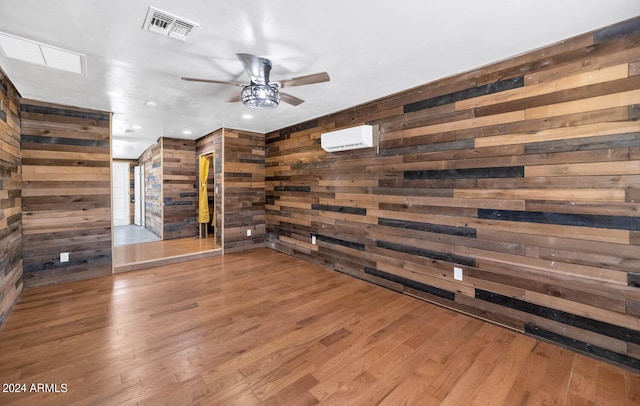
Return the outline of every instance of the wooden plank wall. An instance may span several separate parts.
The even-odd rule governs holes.
[[[197,219],[197,206],[198,192],[196,180],[197,172],[195,153],[195,141],[166,138],[161,138],[162,147],[163,195],[163,240],[198,236]]]
[[[523,331],[640,370],[640,122],[640,19],[635,19],[466,73],[441,80],[326,117],[268,134],[266,140],[267,246],[297,257]],[[321,132],[364,123],[380,126],[380,148],[328,154],[319,147]],[[453,280],[454,265],[463,269],[463,281]],[[318,245],[310,244],[314,235]]]
[[[110,113],[27,100],[22,100],[21,107],[22,135],[21,139],[22,159],[22,194],[24,278],[26,287],[83,279],[112,274],[111,209],[111,146]],[[60,263],[60,252],[69,252],[70,260],[66,263]]]
[[[261,134],[237,130],[224,129],[224,186],[224,253],[249,249],[264,246],[266,229],[265,220],[265,135]],[[251,236],[247,236],[247,230],[251,230]]]
[[[22,225],[21,176],[22,176],[20,142],[21,134],[20,125],[20,95],[2,70],[0,70],[0,324],[2,323],[23,290]]]
[[[223,172],[223,139],[224,129],[219,129],[197,140],[195,145],[196,153],[196,166],[200,156],[205,154],[214,153],[213,171],[209,174],[213,181],[209,186],[208,192],[214,208],[215,214],[215,227],[214,232],[217,246],[223,247],[222,237],[223,223],[224,218],[223,213],[223,201],[224,186],[222,174]],[[216,193],[216,184],[218,193]]]
[[[139,164],[144,167],[145,209],[145,228],[162,239],[163,222],[162,217],[162,157],[160,140],[157,143],[152,145],[143,152],[139,159]]]

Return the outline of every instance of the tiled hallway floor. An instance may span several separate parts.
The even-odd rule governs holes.
[[[135,225],[127,225],[123,226],[114,226],[114,246],[119,246],[147,242],[158,241],[161,239],[151,232],[142,227]]]

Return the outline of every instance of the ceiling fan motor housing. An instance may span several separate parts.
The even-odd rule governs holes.
[[[253,108],[264,109],[274,108],[278,106],[280,101],[279,93],[277,87],[266,84],[258,84],[253,83],[243,88],[241,95],[242,103],[246,106]]]

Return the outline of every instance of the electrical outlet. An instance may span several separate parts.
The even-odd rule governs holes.
[[[316,245],[316,236],[314,236],[316,235],[312,236],[311,241],[312,245]]]
[[[251,236],[251,229],[248,229],[246,234],[248,235],[246,236]]]
[[[463,279],[463,269],[458,267],[454,267],[454,279],[457,280],[462,281]]]
[[[69,262],[69,253],[67,252],[64,252],[60,253],[60,262],[62,263],[66,262]]]

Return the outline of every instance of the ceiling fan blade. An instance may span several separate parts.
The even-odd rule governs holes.
[[[264,85],[269,83],[269,74],[272,67],[272,62],[268,59],[245,53],[238,53],[237,56],[240,61],[243,65],[252,82],[256,84]]]
[[[306,85],[318,83],[327,82],[331,80],[327,72],[322,72],[320,73],[312,74],[284,80],[279,81],[278,84],[280,88],[296,86]]]
[[[241,94],[239,93],[236,94],[230,97],[230,98],[226,101],[231,103],[235,102],[239,102],[243,99],[241,99]]]
[[[305,101],[301,99],[296,97],[289,94],[280,92],[279,94],[280,96],[280,100],[285,102],[294,106],[298,106],[300,104],[304,102]]]
[[[247,85],[235,82],[225,81],[215,80],[205,79],[195,78],[185,77],[181,77],[182,80],[188,81],[203,82],[207,83],[222,84],[243,87]]]

